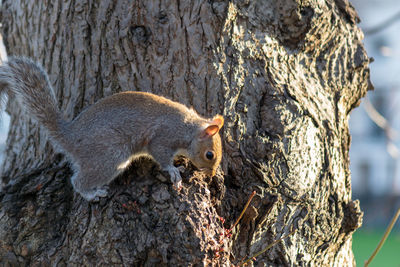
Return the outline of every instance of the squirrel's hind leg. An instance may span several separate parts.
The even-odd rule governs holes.
[[[75,170],[75,174],[72,176],[71,181],[73,188],[77,192],[84,198],[88,201],[98,201],[99,199],[108,195],[108,188],[107,183],[97,183],[94,181],[103,181],[107,180],[107,173],[99,171],[89,173],[87,172],[81,172],[78,167],[78,170]]]
[[[86,185],[82,183],[83,179],[84,179],[82,174],[80,173],[76,173],[71,177],[71,182],[75,191],[77,192],[84,198],[88,201],[98,201],[100,197],[101,198],[106,197],[108,194],[108,187],[106,186],[91,188]]]
[[[111,150],[108,148],[100,145],[96,145],[82,151],[77,150],[74,155],[74,160],[73,164],[74,174],[71,180],[74,190],[81,194],[87,201],[95,201],[101,197],[106,197],[108,193],[108,186],[111,181],[115,179],[119,172],[118,167],[120,162],[127,158],[127,153],[124,153],[124,150],[119,148],[115,151]]]

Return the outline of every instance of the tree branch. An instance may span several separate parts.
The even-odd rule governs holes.
[[[370,28],[364,29],[364,33],[367,35],[371,35],[376,33],[387,28],[393,24],[398,20],[400,19],[400,11],[394,15],[383,22],[377,25]]]

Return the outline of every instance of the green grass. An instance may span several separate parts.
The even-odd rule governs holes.
[[[375,249],[378,244],[384,233],[384,230],[380,231],[372,231],[360,230],[355,232],[353,236],[353,250],[356,260],[357,266],[364,266],[364,262],[369,258]],[[381,249],[369,266],[372,267],[400,267],[400,232],[396,232],[392,231]]]

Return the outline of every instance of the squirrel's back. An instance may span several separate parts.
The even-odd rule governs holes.
[[[128,91],[119,93],[113,95],[102,99],[87,108],[68,125],[69,139],[74,140],[80,138],[81,142],[76,146],[83,146],[91,142],[92,137],[101,140],[109,139],[108,136],[114,136],[116,140],[128,140],[132,144],[137,144],[150,139],[156,134],[170,136],[166,142],[172,142],[176,140],[189,143],[200,128],[207,124],[207,120],[201,117],[193,110],[181,104],[160,96],[145,92]]]
[[[118,113],[125,113],[129,119],[133,119],[131,116],[135,115],[148,121],[153,121],[161,118],[163,119],[167,116],[175,116],[176,118],[180,117],[187,122],[201,122],[205,120],[198,115],[194,110],[188,108],[184,105],[161,96],[146,92],[126,91],[109,96],[100,100],[85,110],[75,119],[76,122],[81,121],[87,121],[87,118],[94,118],[98,116],[104,118],[105,113],[115,117]]]

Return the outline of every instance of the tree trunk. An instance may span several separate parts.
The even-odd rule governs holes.
[[[295,0],[273,1],[157,1],[149,0],[57,1],[3,0],[2,13],[3,34],[9,54],[29,56],[41,63],[48,72],[62,110],[67,118],[72,119],[84,108],[105,96],[128,90],[149,91],[194,107],[202,115],[224,114],[226,122],[223,131],[224,151],[222,171],[211,179],[206,179],[183,159],[176,163],[185,166],[183,190],[176,192],[154,163],[145,159],[138,162],[112,183],[109,196],[98,203],[89,203],[73,192],[69,179],[72,173],[65,158],[54,152],[45,132],[11,99],[7,106],[12,119],[2,174],[3,189],[0,195],[0,262],[16,265],[46,266],[93,265],[224,265],[237,264],[260,251],[277,239],[293,233],[256,258],[254,265],[349,266],[355,264],[351,249],[352,233],[361,225],[362,215],[357,201],[352,201],[349,165],[349,114],[369,88],[369,61],[362,44],[363,35],[356,25],[358,17],[347,0],[303,1]],[[232,227],[253,190],[256,195],[230,237],[224,235],[224,228]]]

